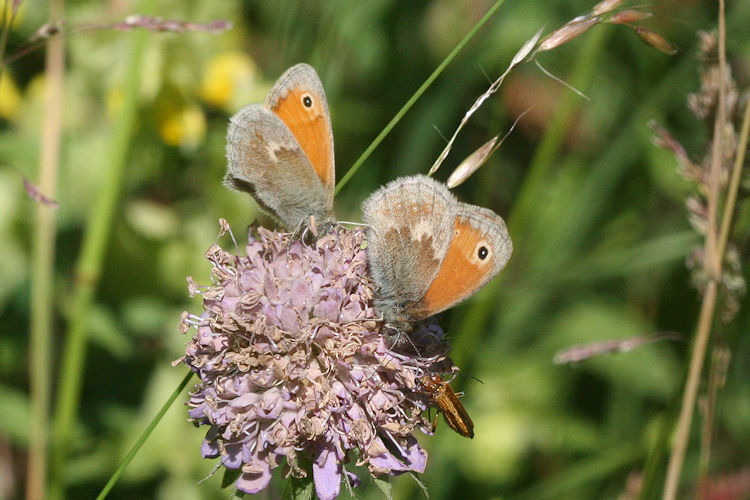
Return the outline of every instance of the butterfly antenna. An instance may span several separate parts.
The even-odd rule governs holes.
[[[298,238],[304,243],[313,243],[317,238],[319,233],[317,221],[313,215],[310,215],[307,221],[301,220],[295,228],[290,241]]]
[[[420,351],[412,340],[410,336],[401,329],[399,327],[398,329],[390,327],[392,330],[396,330],[397,334],[395,340],[391,344],[388,349],[392,351],[394,347],[398,346],[403,345],[403,338],[405,338],[408,343],[412,348],[417,356],[421,358],[422,356]]]
[[[422,357],[421,353],[409,336],[400,328],[396,328],[388,324],[383,324],[381,327],[381,335],[385,336],[384,341],[388,350],[386,355],[395,360],[396,358],[388,353],[395,352],[396,348],[402,345],[402,336],[404,336],[413,349],[417,356]],[[395,335],[389,334],[391,332],[395,332]],[[381,361],[380,365],[385,366]],[[385,328],[386,332],[382,332]]]

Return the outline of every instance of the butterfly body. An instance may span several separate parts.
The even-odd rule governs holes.
[[[382,312],[386,324],[392,329],[409,332],[413,323],[427,318],[457,304],[479,290],[505,266],[512,252],[512,244],[503,220],[491,210],[458,201],[445,185],[425,176],[419,175],[397,179],[376,191],[363,204],[364,222],[370,226],[368,237],[368,259],[372,276],[377,286],[375,305]]]
[[[228,169],[224,182],[230,188],[248,192],[263,209],[271,213],[287,228],[295,228],[313,215],[318,221],[332,218],[333,196],[335,176],[332,128],[323,86],[315,70],[307,64],[298,64],[287,70],[274,85],[263,104],[250,104],[231,116],[227,134],[227,151]]]

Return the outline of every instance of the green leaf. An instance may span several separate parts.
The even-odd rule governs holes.
[[[0,431],[5,435],[10,437],[17,443],[28,443],[28,424],[31,412],[30,413],[29,401],[25,394],[8,386],[0,385],[0,400],[3,401],[3,418],[0,424]]]
[[[427,488],[425,484],[419,479],[419,475],[417,473],[411,472],[409,475],[417,485],[422,492],[425,498],[429,500],[429,493]]]
[[[353,487],[347,474],[346,466],[342,466],[342,474],[343,482],[345,486],[347,492],[350,496],[355,497]]]
[[[312,500],[314,497],[314,484],[312,474],[308,474],[308,476],[304,478],[292,478],[291,481],[290,498],[294,500]]]
[[[374,482],[376,486],[385,496],[387,500],[393,500],[392,493],[392,484],[388,478],[384,479],[375,477]]]
[[[241,473],[241,469],[225,469],[221,482],[221,488],[225,488],[232,485],[237,479]]]

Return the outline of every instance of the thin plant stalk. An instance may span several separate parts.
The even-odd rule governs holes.
[[[146,428],[113,474],[97,497],[97,500],[103,500],[109,493],[114,486],[125,469],[132,460],[171,406],[187,385],[193,375],[193,371],[188,371],[179,385],[173,392]]]
[[[85,365],[86,349],[90,312],[114,218],[114,214],[122,185],[124,170],[128,157],[128,151],[135,127],[137,97],[141,81],[143,54],[148,33],[144,31],[132,32],[132,43],[123,91],[122,105],[105,162],[105,177],[102,181],[100,190],[91,210],[91,217],[87,226],[76,268],[76,287],[74,291],[67,335],[65,341],[52,436],[52,472],[50,498],[62,498],[64,490],[64,463],[75,428],[80,396],[82,376]]]
[[[744,116],[730,182],[719,234],[718,255],[723,256],[725,252],[737,197],[739,185],[750,133],[750,106],[746,105]],[[709,381],[709,394],[707,395],[706,412],[701,450],[700,470],[698,484],[698,498],[702,499],[705,495],[704,483],[708,473],[708,467],[710,459],[711,441],[715,410],[714,406],[717,398],[718,384],[715,373],[719,369],[715,367],[723,362],[714,360],[713,367]],[[721,351],[715,352],[715,358],[722,358]]]
[[[702,368],[710,334],[712,322],[715,310],[718,290],[718,285],[716,281],[710,281],[706,288],[700,312],[697,331],[689,368],[687,381],[683,395],[682,404],[667,472],[663,496],[663,500],[675,500],[688,440]]]
[[[719,0],[719,25],[718,44],[719,66],[720,71],[716,119],[714,124],[712,158],[708,183],[708,225],[706,237],[706,268],[709,275],[709,279],[717,281],[721,280],[721,270],[722,258],[717,254],[718,232],[717,224],[718,220],[720,182],[723,150],[722,146],[724,133],[724,128],[726,124],[726,77],[727,73],[726,58],[726,36],[724,10],[724,0]]]
[[[690,433],[695,403],[715,311],[726,241],[733,216],[734,203],[739,182],[735,177],[739,178],[748,138],[748,121],[750,115],[746,109],[740,140],[737,152],[726,204],[722,216],[721,233],[717,234],[716,222],[718,218],[719,204],[719,181],[722,149],[722,140],[726,117],[725,107],[726,97],[726,37],[724,7],[724,0],[719,0],[719,53],[720,69],[718,106],[712,147],[713,153],[709,184],[708,203],[709,224],[706,236],[706,266],[709,276],[709,280],[704,296],[693,350],[672,449],[666,475],[663,500],[672,500],[676,497]]]
[[[728,347],[722,346],[716,346],[712,349],[711,364],[708,378],[706,395],[702,398],[701,407],[703,411],[702,434],[699,465],[699,470],[695,498],[699,500],[703,500],[706,495],[706,480],[708,476],[713,439],[713,432],[716,415],[716,406],[719,392],[723,386],[726,379],[726,371],[730,356]]]
[[[2,30],[0,33],[0,76],[2,76],[6,63],[3,61],[10,32],[18,10],[14,4],[14,0],[5,0],[3,7],[2,20],[0,27]],[[55,8],[53,6],[54,2],[53,1],[50,7],[51,10]]]
[[[416,91],[359,157],[338,183],[335,190],[336,194],[340,191],[357,171],[375,149],[437,78],[462,49],[475,35],[486,22],[499,8],[504,2],[504,0],[498,0],[476,24],[472,28],[467,34]]]
[[[56,209],[44,203],[36,203],[37,223],[34,235],[32,275],[31,284],[29,362],[31,415],[30,419],[26,498],[30,500],[43,498],[46,490],[49,430],[49,415],[51,391],[51,358],[54,305],[54,270]],[[64,97],[65,57],[63,39],[59,38],[49,42],[46,54],[46,95],[45,116],[41,133],[39,186],[42,192],[51,198],[55,198],[61,145]],[[58,20],[64,17],[64,0],[51,0],[50,5],[50,20]],[[2,44],[4,51],[5,35]]]
[[[750,135],[750,105],[746,105],[739,140],[732,171],[727,198],[723,214],[719,236],[718,251],[719,255],[724,255],[729,236],[732,221],[738,193],[742,170],[748,145],[748,138]]]

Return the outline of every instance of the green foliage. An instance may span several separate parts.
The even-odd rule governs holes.
[[[386,500],[393,500],[392,491],[392,484],[390,478],[374,478],[373,482],[377,488],[382,493]]]
[[[671,58],[648,47],[623,26],[601,25],[558,49],[536,56],[541,65],[592,98],[585,101],[529,64],[519,67],[465,128],[437,177],[443,181],[461,160],[534,104],[534,108],[488,163],[456,191],[461,198],[493,209],[507,219],[516,250],[506,270],[480,294],[441,317],[463,375],[453,383],[475,424],[475,439],[464,439],[440,424],[435,437],[420,437],[431,457],[421,478],[432,498],[615,498],[625,490],[630,471],[642,471],[677,410],[700,301],[684,262],[699,240],[687,221],[684,200],[695,187],[675,173],[675,159],[650,144],[649,119],[668,127],[697,162],[711,136],[685,109],[687,94],[699,88],[696,29],[715,29],[715,2],[663,4],[648,25],[682,50]],[[200,312],[199,299],[187,298],[186,275],[206,283],[210,270],[202,254],[216,239],[218,217],[227,218],[239,241],[258,212],[249,197],[223,188],[224,138],[228,117],[246,103],[259,101],[284,69],[302,60],[316,67],[324,83],[333,120],[338,178],[342,178],[365,148],[494,2],[293,1],[213,2],[157,1],[155,16],[198,22],[227,19],[235,26],[226,32],[139,33],[106,29],[66,33],[65,115],[59,182],[55,271],[55,346],[62,346],[75,310],[76,262],[102,188],[118,162],[123,164],[122,186],[117,193],[101,271],[85,327],[89,354],[76,369],[83,378],[80,406],[69,435],[72,450],[56,474],[66,479],[68,498],[95,497],[185,374],[168,363],[181,356],[186,338],[177,333],[181,311]],[[20,173],[36,183],[41,126],[44,120],[43,51],[35,51],[7,67],[2,76],[16,87],[16,99],[7,82],[0,86],[0,161],[8,167],[0,172],[0,398],[7,413],[0,420],[0,437],[22,456],[28,443],[28,349],[30,252],[36,205],[25,194]],[[591,8],[595,2],[530,0],[505,3],[388,135],[336,197],[337,218],[358,222],[360,202],[380,185],[399,176],[426,172],[471,104],[506,67],[518,48],[547,22],[547,32]],[[204,431],[187,424],[184,391],[110,493],[110,498],[227,498],[221,473],[208,477],[215,464],[199,457]],[[750,463],[750,376],[748,330],[750,315],[745,307],[730,324],[716,323],[716,332],[734,353],[725,387],[719,392],[710,476],[729,474]],[[662,342],[568,366],[551,363],[556,351],[574,344],[667,331],[680,331],[686,342]],[[728,50],[748,65],[750,8],[737,1],[727,11]],[[64,16],[69,27],[117,21],[137,11],[108,9],[96,2],[69,2]],[[363,486],[353,491],[360,498],[417,498],[420,486],[405,478],[371,482],[358,470]],[[43,10],[28,2],[14,27],[6,53],[11,54],[46,21]],[[684,478],[685,492],[696,485],[701,415],[696,415]],[[741,196],[737,244],[747,249],[749,204]],[[137,75],[130,74],[129,58],[136,36],[147,38]],[[124,113],[132,115],[132,129],[116,137]],[[15,477],[23,477],[23,459],[13,463]],[[137,88],[130,98],[123,92],[138,79]],[[21,496],[20,485],[0,496]],[[273,496],[284,488],[275,477]],[[52,370],[57,373],[63,361],[57,356]]]
[[[241,473],[241,469],[227,469],[225,468],[222,476],[221,483],[221,488],[226,488],[232,485],[239,477]]]

